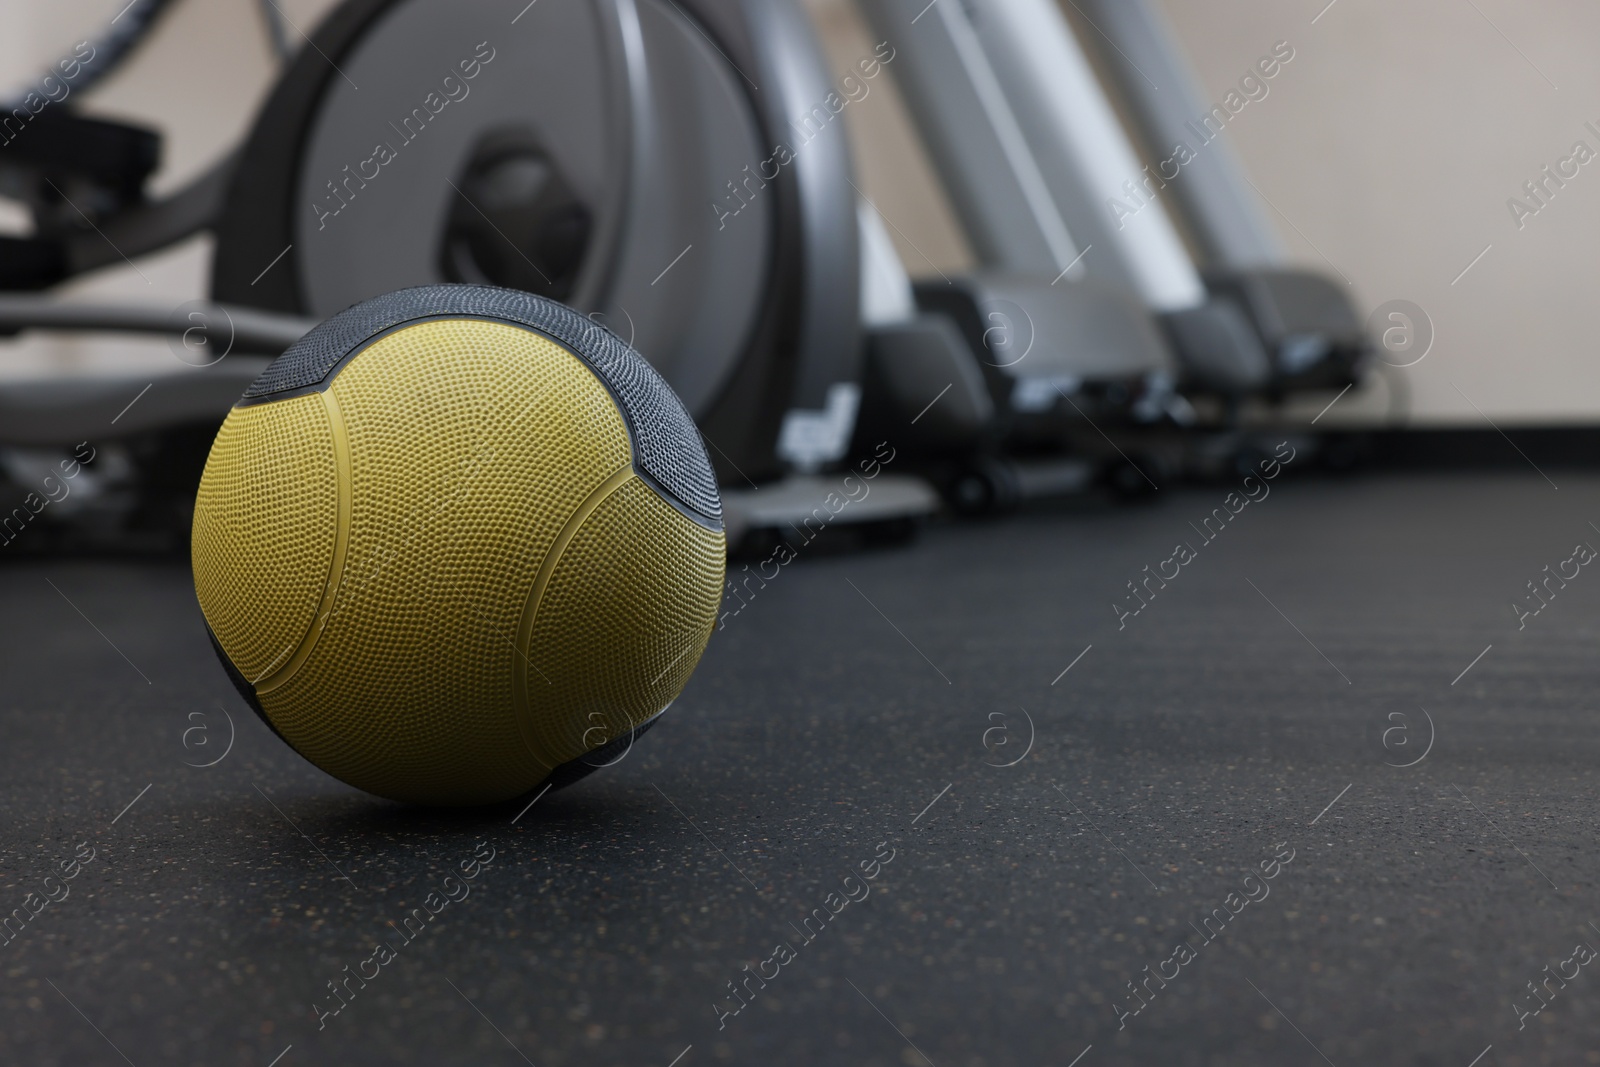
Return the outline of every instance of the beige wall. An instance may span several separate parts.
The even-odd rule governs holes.
[[[1248,106],[1227,129],[1250,177],[1283,215],[1271,215],[1297,262],[1327,270],[1329,261],[1350,278],[1362,314],[1390,299],[1411,299],[1427,311],[1437,331],[1434,347],[1421,364],[1392,373],[1417,422],[1484,426],[1468,398],[1499,423],[1600,419],[1600,351],[1591,310],[1600,294],[1595,244],[1600,235],[1600,161],[1587,167],[1519,232],[1505,201],[1581,138],[1600,152],[1600,138],[1583,129],[1585,119],[1600,125],[1600,70],[1591,49],[1600,36],[1600,6],[1568,0],[1531,6],[1499,0],[1445,0],[1338,0],[1312,25],[1327,0],[1164,0],[1164,7],[1214,102],[1276,41],[1288,40],[1297,51],[1264,100]],[[902,151],[904,117],[892,90],[875,93],[846,111],[864,187],[905,234],[895,238],[912,273],[929,273],[929,257],[946,269],[962,260],[946,211],[932,209],[925,162]],[[811,0],[838,66],[867,45],[867,32],[843,0]],[[1329,417],[1381,417],[1392,400],[1382,378],[1361,399],[1352,393]],[[1455,285],[1451,281],[1489,245],[1490,252]]]
[[[1288,40],[1298,53],[1263,101],[1251,105],[1228,128],[1251,178],[1284,215],[1274,217],[1296,260],[1315,267],[1330,259],[1350,279],[1363,312],[1391,298],[1409,298],[1430,313],[1438,339],[1424,362],[1400,372],[1418,422],[1483,425],[1466,396],[1501,424],[1600,418],[1600,367],[1591,325],[1597,277],[1594,248],[1600,229],[1600,161],[1585,168],[1519,231],[1506,207],[1507,198],[1581,139],[1600,152],[1600,138],[1582,128],[1586,119],[1600,124],[1600,67],[1589,53],[1600,36],[1600,6],[1569,0],[1527,6],[1508,0],[1338,0],[1312,25],[1326,0],[1164,0],[1165,7],[1214,100],[1274,41]],[[272,62],[253,0],[181,0],[151,47],[91,98],[97,110],[159,123],[168,133],[168,161],[156,184],[166,189],[195,172],[240,136],[272,77]],[[901,232],[894,238],[914,274],[959,268],[971,259],[893,91],[892,65],[866,99],[846,110],[862,186]],[[0,40],[0,83],[17,86],[110,18],[127,0],[57,0],[49,4],[11,4]],[[125,266],[73,285],[74,292],[176,302],[202,294],[209,250],[201,242],[140,264],[149,282]],[[67,364],[85,368],[133,362],[163,369],[172,362],[162,343],[30,341],[0,345],[0,374]],[[846,0],[807,0],[840,68],[871,51],[871,39]],[[1331,416],[1381,413],[1390,400],[1377,383],[1364,399],[1351,396]],[[295,21],[308,30],[332,0],[279,0]],[[1455,285],[1450,282],[1489,244],[1490,252]]]
[[[1254,115],[1242,114],[1230,132],[1255,182],[1305,236],[1279,225],[1299,259],[1318,262],[1312,243],[1351,277],[1366,307],[1402,296],[1427,309],[1437,329],[1435,348],[1423,362],[1406,371],[1418,419],[1483,424],[1462,393],[1497,420],[1527,422],[1600,417],[1600,369],[1592,312],[1600,279],[1594,242],[1600,234],[1600,161],[1587,166],[1519,231],[1505,203],[1546,164],[1553,164],[1581,139],[1600,152],[1600,138],[1583,128],[1588,119],[1600,126],[1600,70],[1591,47],[1600,36],[1600,6],[1568,0],[1531,5],[1508,0],[1339,1],[1312,25],[1325,0],[1288,4],[1254,0],[1208,0],[1203,4],[1167,1],[1165,5],[1210,91],[1220,93],[1271,40],[1289,39],[1299,54]],[[1489,253],[1456,284],[1451,282],[1484,249]]]

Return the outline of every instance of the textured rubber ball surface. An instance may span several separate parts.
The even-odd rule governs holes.
[[[375,337],[402,324],[432,316],[471,315],[528,326],[553,338],[587,363],[615,395],[629,423],[639,467],[687,507],[713,523],[720,522],[721,506],[714,474],[694,424],[678,397],[644,358],[600,324],[557,302],[525,292],[488,286],[442,285],[400,290],[346,309],[319,325],[273,362],[243,394],[248,401],[325,385],[340,363]]]
[[[553,775],[569,781],[574,760],[603,764],[680,694],[709,639],[720,600],[725,547],[722,531],[662,495],[662,477],[645,478],[622,401],[578,346],[608,337],[596,330],[570,347],[523,323],[496,320],[482,307],[443,313],[418,303],[410,291],[407,321],[357,342],[354,357],[332,360],[320,389],[240,403],[216,438],[197,497],[192,549],[197,597],[228,671],[284,740],[313,763],[354,786],[397,800],[445,804],[497,802],[526,794]],[[676,447],[704,455],[691,423]]]

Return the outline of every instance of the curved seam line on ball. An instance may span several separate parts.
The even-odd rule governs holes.
[[[288,683],[307,662],[330,618],[342,586],[348,548],[353,506],[353,479],[348,431],[338,403],[331,390],[320,393],[322,406],[329,419],[336,471],[337,496],[335,546],[318,609],[294,654],[285,665],[271,676],[256,683],[258,698]]]
[[[518,655],[513,661],[513,710],[518,730],[530,754],[540,765],[551,771],[563,761],[552,763],[540,751],[533,731],[532,706],[528,696],[530,656],[532,634],[543,596],[565,551],[584,524],[602,503],[635,476],[631,461],[613,473],[589,495],[563,526],[547,552],[528,594],[518,624],[515,648]]]
[[[714,520],[700,514],[681,501],[675,494],[636,462],[634,469],[640,480],[653,490],[655,495],[681,515],[705,530],[725,537],[726,529],[721,518]],[[625,407],[620,400],[616,400],[619,409]]]
[[[704,515],[642,467],[641,431],[631,407],[614,383],[602,374],[591,353],[583,351],[584,345],[566,340],[552,331],[524,322],[489,313],[443,312],[416,316],[380,329],[354,345],[335,362],[317,382],[258,396],[243,396],[235,403],[235,407],[254,406],[316,393],[326,394],[341,373],[359,356],[389,336],[414,327],[437,322],[479,321],[530,333],[547,341],[576,358],[607,394],[621,415],[635,459],[635,470],[669,504],[702,527],[716,531],[725,531],[724,517]],[[595,324],[590,328],[608,333],[605,327]],[[629,344],[624,346],[649,365]],[[690,420],[698,432],[698,425],[691,415]]]
[[[475,321],[501,325],[526,331],[545,338],[565,350],[572,351],[572,346],[535,327],[487,314],[443,312],[420,315],[380,328],[352,346],[332,364],[318,381],[302,386],[295,386],[256,396],[242,396],[234,407],[254,406],[314,393],[323,393],[330,389],[340,374],[360,355],[392,335],[417,326],[437,322]],[[580,361],[588,365],[588,361],[580,356]]]

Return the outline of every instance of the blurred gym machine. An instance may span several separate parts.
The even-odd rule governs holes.
[[[828,74],[805,14],[790,0],[608,0],[529,7],[513,18],[490,0],[348,0],[333,10],[289,62],[240,148],[186,188],[158,202],[144,197],[143,183],[159,162],[159,137],[151,130],[83,117],[62,104],[42,108],[0,151],[0,190],[31,208],[35,232],[6,242],[0,287],[41,290],[80,272],[159,249],[206,229],[215,235],[210,301],[169,314],[14,295],[0,299],[0,330],[77,329],[166,332],[210,365],[161,379],[165,402],[103,413],[109,382],[71,379],[0,388],[0,412],[33,404],[26,391],[49,393],[50,416],[31,419],[26,436],[0,423],[1,490],[23,501],[45,453],[83,439],[117,448],[128,437],[129,498],[159,483],[139,442],[153,434],[193,442],[195,473],[212,430],[259,367],[220,362],[230,352],[276,353],[316,321],[359,300],[405,286],[458,280],[505,285],[564,300],[637,347],[673,386],[701,427],[723,484],[730,543],[757,528],[796,529],[828,499],[849,446],[860,398],[859,243],[843,124],[821,123],[797,136],[788,123],[831,92]],[[905,531],[938,503],[924,482],[895,471],[874,479],[870,506],[824,512],[832,523]],[[115,41],[83,67],[101,74],[152,28],[162,0],[135,0]],[[130,544],[130,530],[109,523],[106,544]],[[42,519],[69,518],[70,508],[43,509]],[[169,536],[186,535],[186,521],[166,522]],[[775,166],[775,145],[792,146]]]
[[[1149,490],[1172,472],[1216,474],[1253,461],[1257,448],[1237,417],[1246,399],[1278,400],[1291,390],[1341,386],[1355,380],[1367,343],[1344,295],[1318,275],[1284,269],[1244,269],[1203,277],[1165,206],[1152,192],[1131,215],[1108,209],[1144,178],[1143,165],[1061,10],[1052,0],[973,0],[929,5],[918,0],[858,0],[870,23],[898,52],[894,73],[981,265],[967,277],[924,281],[914,291],[922,309],[943,312],[961,325],[989,385],[998,439],[984,464],[958,479],[962,493],[979,505],[1065,487],[1062,478],[1028,477],[1051,451],[1089,458],[1126,494]],[[1271,236],[1264,219],[1250,221]],[[1239,195],[1244,210],[1258,210]]]
[[[1131,131],[1155,173],[1154,183],[1164,193],[1201,266],[1201,276],[1214,297],[1232,300],[1246,312],[1271,361],[1267,393],[1301,389],[1340,389],[1355,382],[1370,357],[1371,345],[1345,289],[1320,273],[1289,266],[1288,253],[1263,208],[1263,201],[1239,162],[1217,111],[1231,117],[1231,111],[1207,100],[1164,14],[1153,0],[1073,0],[1096,32],[1083,35],[1096,49],[1100,69],[1107,72],[1131,121]],[[1139,71],[1155,71],[1160,85],[1148,81]],[[1276,56],[1259,61],[1271,70]],[[1166,175],[1165,162],[1174,163],[1174,175]],[[1259,69],[1251,73],[1261,82],[1267,76]]]

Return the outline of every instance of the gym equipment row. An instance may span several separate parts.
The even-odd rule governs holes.
[[[34,232],[0,242],[0,333],[50,329],[166,333],[180,357],[205,369],[164,376],[137,405],[117,415],[148,377],[61,378],[0,386],[0,468],[21,500],[35,473],[85,439],[98,447],[74,494],[13,547],[162,545],[187,539],[188,507],[211,434],[268,357],[347,305],[407,286],[452,282],[500,285],[563,301],[640,350],[678,394],[701,430],[724,493],[730,542],[788,536],[828,498],[850,461],[891,440],[895,457],[865,506],[836,512],[836,525],[899,538],[941,505],[969,514],[1102,485],[1133,497],[1174,476],[1210,472],[1252,452],[1240,405],[1357,382],[1369,347],[1345,294],[1322,276],[1290,266],[1224,137],[1154,193],[1143,159],[1162,159],[1179,126],[1207,108],[1155,6],[1126,0],[1084,5],[1117,57],[1091,55],[1053,0],[860,0],[860,8],[894,59],[875,74],[895,78],[980,264],[964,276],[910,280],[881,219],[856,188],[833,77],[804,10],[793,0],[604,0],[528,7],[510,24],[501,5],[480,0],[345,0],[295,50],[240,145],[177,193],[154,200],[144,190],[161,157],[157,131],[80,113],[77,102],[8,108],[21,124],[0,149],[0,191],[29,208]],[[176,310],[63,302],[47,292],[66,279],[170,246],[205,230],[215,238],[209,298]],[[79,93],[159,30],[163,0],[136,0],[68,83]],[[1132,183],[1144,192],[1127,218],[1106,209]],[[1129,76],[1131,63],[1160,72],[1162,93]]]

